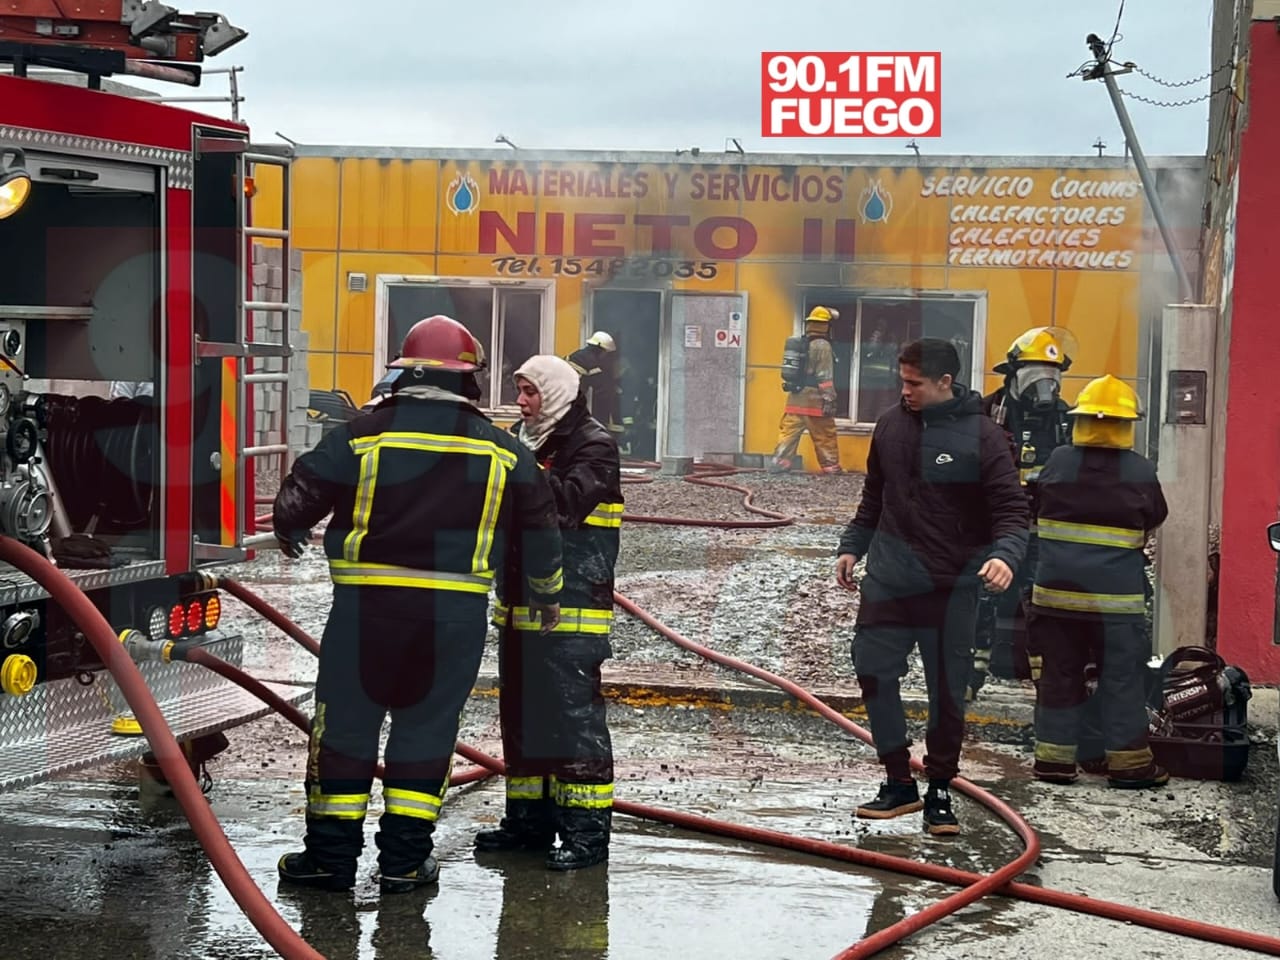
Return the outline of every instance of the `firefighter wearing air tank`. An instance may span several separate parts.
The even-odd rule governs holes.
[[[623,435],[632,424],[632,417],[623,415],[623,388],[621,382],[621,362],[614,339],[608,332],[596,331],[588,339],[585,345],[568,356],[567,361],[580,376],[582,393],[587,396],[590,413],[598,421],[621,443]]]
[[[493,623],[499,627],[500,713],[506,766],[506,813],[497,828],[476,834],[475,845],[481,851],[528,849],[546,854],[549,870],[574,870],[606,861],[610,839],[614,768],[611,741],[601,689],[601,664],[611,656],[610,631],[613,618],[613,589],[623,513],[619,451],[616,441],[589,412],[576,370],[555,356],[533,356],[514,373],[522,419],[512,429],[522,445],[534,452],[554,493],[564,547],[564,587],[558,627],[548,636],[539,636],[530,618],[521,557],[515,557],[499,580]],[[557,832],[562,846],[551,849]]]
[[[971,701],[985,680],[997,632],[1014,633],[1014,675],[1020,674],[1023,662],[1017,639],[1025,633],[1025,610],[1036,553],[1037,480],[1046,461],[1056,448],[1069,442],[1070,426],[1066,403],[1060,398],[1062,374],[1071,366],[1075,345],[1071,332],[1055,327],[1038,327],[1025,331],[1010,344],[1005,361],[993,368],[993,372],[1005,375],[1004,385],[984,399],[984,409],[1005,432],[1031,510],[1031,533],[1026,558],[1016,571],[1013,585],[1002,594],[985,596],[980,606],[975,642],[975,659],[968,695]],[[1039,657],[1028,650],[1026,664],[1033,680],[1038,677],[1040,669]]]
[[[433,835],[448,784],[461,714],[478,675],[487,633],[488,597],[500,565],[513,551],[521,556],[534,615],[548,632],[558,621],[562,583],[561,540],[554,496],[532,453],[481,413],[476,373],[485,367],[484,349],[463,325],[445,316],[434,316],[414,324],[405,338],[390,399],[336,427],[312,450],[297,459],[274,501],[273,529],[287,555],[297,558],[313,527],[332,513],[323,538],[333,584],[333,601],[321,646],[307,766],[305,850],[283,856],[277,868],[284,882],[335,890],[353,888],[385,717],[391,717],[382,782],[384,806],[376,839],[382,893],[407,892],[437,883],[439,868],[433,853]]]
[[[835,418],[837,396],[834,384],[834,358],[829,336],[830,323],[839,317],[837,312],[822,306],[815,306],[806,317],[804,335],[787,339],[784,348],[782,374],[783,388],[788,394],[772,464],[773,471],[780,472],[792,469],[801,436],[808,429],[821,472],[828,474],[841,474]]]
[[[1090,660],[1099,666],[1098,684],[1108,778],[1111,786],[1135,788],[1159,786],[1169,775],[1155,763],[1149,744],[1143,668],[1151,650],[1146,631],[1145,545],[1151,533],[1165,521],[1168,511],[1154,463],[1132,450],[1134,422],[1141,417],[1136,393],[1122,381],[1108,374],[1087,384],[1069,413],[1074,419],[1071,445],[1061,447],[1050,456],[1039,476],[1039,558],[1034,574],[1028,621],[1031,642],[1042,653],[1043,665],[1038,690],[1034,776],[1049,782],[1071,782],[1077,778],[1078,747],[1086,696],[1084,670]]]

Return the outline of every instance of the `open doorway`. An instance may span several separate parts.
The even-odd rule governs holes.
[[[590,316],[592,332],[605,331],[613,337],[617,346],[622,416],[633,421],[622,440],[624,456],[634,459],[658,460],[658,436],[662,291],[601,289],[593,291]]]

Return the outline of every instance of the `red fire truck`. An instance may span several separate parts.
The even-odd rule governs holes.
[[[287,152],[251,145],[247,126],[165,103],[104,90],[104,76],[139,76],[198,86],[203,60],[246,36],[218,14],[187,15],[154,0],[102,0],[91,5],[55,0],[9,0],[0,6],[0,60],[13,65],[0,79],[0,533],[41,551],[79,585],[117,631],[138,630],[153,639],[203,639],[211,653],[239,665],[243,640],[219,628],[222,606],[212,569],[252,558],[252,550],[274,540],[254,533],[254,458],[287,455],[287,439],[254,445],[253,385],[288,383],[288,303],[253,300],[250,268],[253,244],[272,244],[289,264]],[[0,570],[0,790],[15,789],[61,773],[145,754],[148,745],[108,672],[61,608],[31,579],[11,567]],[[260,701],[193,663],[146,662],[139,666],[179,741],[208,744],[221,731],[265,713]],[[279,230],[251,227],[254,171],[273,166],[286,181]],[[252,318],[264,312],[282,318],[280,343],[254,342]],[[296,704],[309,695],[305,688],[277,685],[277,691]]]

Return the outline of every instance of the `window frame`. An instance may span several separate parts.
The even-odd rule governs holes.
[[[519,408],[516,404],[501,405],[501,352],[505,346],[505,331],[501,322],[502,290],[537,292],[541,294],[538,342],[538,353],[550,353],[554,342],[555,280],[517,280],[439,275],[378,274],[375,280],[373,374],[375,384],[386,374],[385,361],[389,346],[389,302],[392,290],[398,287],[431,286],[451,288],[486,288],[492,292],[490,330],[493,357],[489,358],[489,396],[481,398],[481,409],[487,414],[497,417],[519,416]]]
[[[909,301],[932,300],[967,301],[973,303],[973,316],[972,367],[969,373],[969,387],[983,394],[986,374],[987,305],[987,291],[957,289],[937,290],[867,287],[841,287],[825,286],[799,286],[796,306],[795,335],[803,334],[807,303],[820,302],[824,297],[832,300],[857,301],[853,332],[855,353],[857,345],[862,342],[862,309],[864,300],[904,300]],[[874,428],[874,421],[862,421],[849,416],[835,418],[837,429],[849,432],[868,433]],[[849,391],[851,408],[856,409],[859,387],[859,363],[850,362]]]

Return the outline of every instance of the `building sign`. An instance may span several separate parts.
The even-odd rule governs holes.
[[[1139,182],[1124,169],[928,169],[915,167],[718,165],[704,164],[442,161],[440,253],[488,257],[492,271],[500,275],[686,281],[693,285],[717,279],[734,262],[760,260],[1115,271],[1133,268],[1142,236],[1142,196]]]
[[[926,176],[919,195],[927,201],[944,201],[949,205],[948,264],[954,266],[988,266],[1109,270],[1125,270],[1134,264],[1141,235],[1141,182],[1119,171],[1099,170],[1068,173],[1045,171],[1015,175],[998,171],[980,171],[965,175]]]

